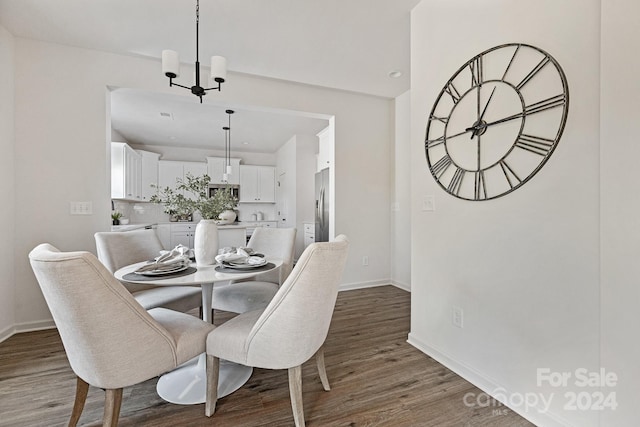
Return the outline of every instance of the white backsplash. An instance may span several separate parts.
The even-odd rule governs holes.
[[[129,218],[130,224],[151,223],[162,223],[169,222],[169,215],[163,212],[163,206],[151,203],[143,203],[120,201],[114,200],[114,208],[123,214],[123,218]],[[239,217],[238,221],[252,221],[252,214],[256,214],[258,211],[262,212],[264,221],[277,221],[276,204],[243,203],[238,206]],[[198,222],[201,218],[196,214],[193,219]]]

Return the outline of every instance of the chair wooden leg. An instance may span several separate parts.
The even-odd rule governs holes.
[[[330,386],[327,375],[326,370],[324,356],[324,349],[322,345],[315,355],[318,372],[324,389],[326,391],[330,391]]]
[[[206,365],[206,375],[207,381],[206,392],[205,415],[208,417],[212,416],[215,411],[217,401],[219,374],[219,358],[207,354]]]
[[[300,365],[288,369],[288,373],[290,393],[293,414],[296,427],[304,427],[305,425],[302,392],[302,366]]]
[[[105,389],[105,402],[103,420],[103,427],[117,427],[121,405],[123,389],[119,388],[120,389]]]
[[[79,377],[77,377],[76,391],[74,404],[71,416],[69,422],[68,427],[75,427],[81,416],[85,403],[89,388],[89,384],[83,380]]]

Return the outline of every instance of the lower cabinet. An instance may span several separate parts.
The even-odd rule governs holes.
[[[165,249],[169,250],[180,244],[190,248],[194,247],[195,230],[197,223],[164,223],[157,226],[156,232]],[[218,233],[219,242],[218,243],[219,248],[230,246],[237,247],[245,246],[245,238],[246,228],[219,228]]]
[[[163,246],[166,250],[170,250],[180,244],[189,248],[193,248],[194,244],[194,240],[196,223],[166,223],[162,224],[158,224],[156,232]]]
[[[305,248],[310,244],[315,242],[315,223],[305,223],[303,224],[304,228],[303,235],[304,246]]]

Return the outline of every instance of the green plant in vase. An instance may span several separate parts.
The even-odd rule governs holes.
[[[112,221],[112,225],[119,225],[120,223],[120,218],[122,217],[122,213],[116,210],[114,211],[113,211],[111,215]]]
[[[160,188],[153,184],[152,187],[158,189],[157,193],[150,198],[150,202],[164,205],[164,212],[175,218],[178,220],[190,220],[196,208],[194,201],[173,189],[169,187]]]
[[[175,190],[168,187],[158,190],[158,193],[151,197],[150,201],[154,203],[164,204],[164,212],[171,215],[182,216],[191,216],[195,211],[199,212],[203,219],[210,220],[218,220],[221,213],[229,210],[233,211],[237,206],[238,200],[231,192],[231,187],[228,187],[224,190],[216,192],[212,197],[209,197],[209,190],[210,178],[207,174],[197,177],[187,172],[184,180],[179,178],[176,181],[176,188]],[[153,188],[159,188],[156,186],[152,185]]]
[[[195,196],[195,209],[199,212],[203,219],[212,219],[217,220],[220,218],[220,214],[228,210],[233,211],[237,206],[238,200],[231,192],[231,186],[219,191],[209,198],[209,191],[210,177],[206,174],[199,177],[195,177],[187,172],[185,181],[179,180],[178,188],[184,191],[191,193]]]

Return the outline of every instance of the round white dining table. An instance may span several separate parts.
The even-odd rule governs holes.
[[[203,320],[212,323],[212,298],[214,285],[225,285],[234,280],[246,279],[278,268],[283,264],[281,259],[266,256],[266,262],[273,264],[271,268],[264,268],[234,272],[220,272],[215,269],[220,265],[197,265],[193,262],[191,267],[198,269],[191,274],[183,275],[168,275],[148,277],[142,277],[138,280],[133,279],[129,275],[125,280],[124,276],[134,272],[148,262],[136,263],[117,270],[114,274],[118,280],[135,283],[158,286],[200,286],[202,291],[202,304]],[[179,404],[196,404],[205,402],[206,390],[206,353],[199,356],[160,377],[156,388],[159,396],[169,402]],[[248,381],[252,373],[252,368],[243,365],[221,360],[220,367],[218,393],[219,398],[227,395],[235,391]]]

